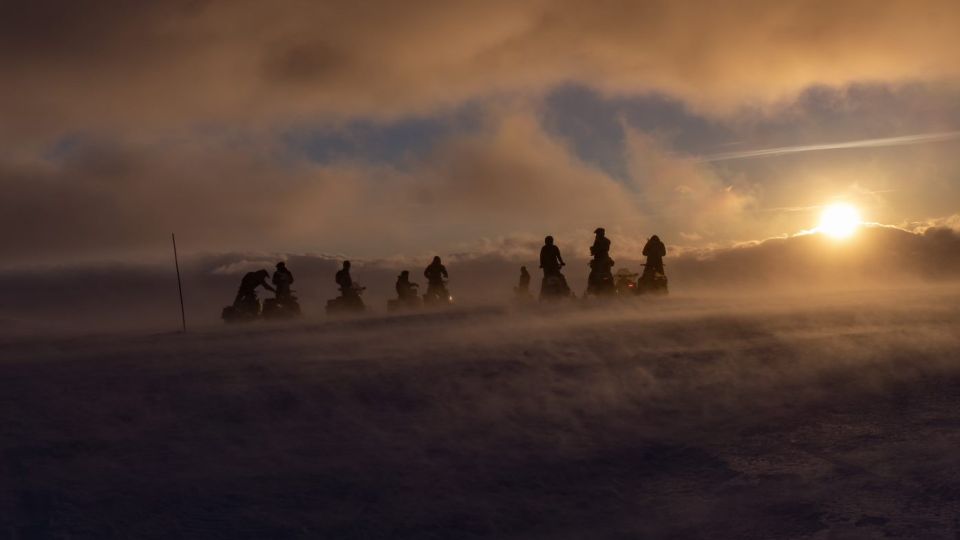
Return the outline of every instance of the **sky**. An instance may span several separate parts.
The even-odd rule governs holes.
[[[164,2],[9,0],[0,7],[0,265],[166,258],[171,231],[187,253],[268,252],[327,254],[372,259],[431,253],[452,254],[497,250],[552,234],[571,251],[584,251],[594,227],[605,226],[620,249],[631,250],[656,233],[672,248],[713,249],[797,233],[814,227],[822,207],[837,200],[856,205],[865,220],[912,230],[932,225],[958,228],[960,210],[960,62],[960,4],[954,1],[620,1],[350,2],[170,0]]]

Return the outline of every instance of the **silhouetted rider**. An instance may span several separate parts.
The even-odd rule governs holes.
[[[444,279],[448,278],[448,273],[439,256],[435,256],[431,264],[427,266],[424,271],[424,275],[428,280],[428,284],[431,286],[444,285]]]
[[[520,271],[520,276],[518,284],[518,292],[525,292],[529,290],[529,286],[531,278],[526,266],[521,266]]]
[[[646,266],[661,273],[664,273],[663,258],[666,254],[666,247],[657,235],[653,235],[647,242],[643,249],[642,254],[647,257],[647,261]]]
[[[608,258],[610,249],[610,240],[605,237],[605,228],[598,228],[594,230],[595,236],[595,240],[590,249],[590,252],[593,258],[600,260]]]
[[[546,236],[544,241],[545,243],[540,252],[540,268],[542,268],[545,276],[559,273],[561,267],[565,265],[558,247],[554,244],[554,240],[552,236]]]
[[[341,270],[337,271],[335,278],[336,283],[340,288],[341,294],[345,297],[353,297],[358,295],[354,287],[354,284],[350,272],[351,265],[350,261],[344,261]]]
[[[251,304],[257,301],[256,287],[261,286],[270,291],[276,292],[276,289],[270,286],[266,281],[269,275],[267,270],[263,269],[255,272],[249,272],[243,276],[234,304],[237,307],[247,304]]]
[[[294,281],[293,275],[287,268],[284,262],[278,262],[276,265],[276,270],[272,277],[272,281],[276,288],[276,296],[279,298],[288,298],[291,294],[291,286]]]
[[[408,300],[417,296],[417,285],[409,281],[409,271],[405,270],[400,273],[397,279],[395,287],[397,293],[400,300]]]
[[[449,295],[445,285],[445,279],[448,278],[448,273],[439,256],[435,256],[432,262],[424,271],[424,275],[428,281],[427,293],[425,297],[435,297],[439,299],[446,299]]]

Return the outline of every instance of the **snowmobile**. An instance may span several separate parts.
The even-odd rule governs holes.
[[[540,302],[560,300],[570,298],[573,294],[569,287],[563,274],[559,272],[544,275],[541,284],[539,298]]]
[[[590,265],[591,271],[588,277],[588,285],[585,296],[610,296],[615,295],[617,291],[615,285],[613,275],[611,270],[614,265],[614,261],[608,257],[605,259],[595,259],[591,260]]]
[[[636,281],[639,275],[626,268],[621,268],[615,275],[614,285],[618,295],[623,296],[633,296],[639,293]]]
[[[221,317],[226,323],[245,322],[253,321],[259,318],[261,309],[260,300],[254,295],[249,295],[242,298],[238,298],[233,305],[227,306],[222,309]]]
[[[637,282],[637,294],[668,294],[668,279],[664,273],[650,265],[645,265],[644,271]]]
[[[301,312],[297,297],[287,293],[286,295],[264,300],[262,311],[263,318],[273,320],[289,319],[299,317]]]
[[[365,288],[356,283],[349,289],[351,290],[347,291],[341,288],[341,296],[327,301],[326,308],[327,315],[333,315],[355,313],[360,313],[365,312],[366,308],[361,298],[361,296]]]
[[[446,280],[441,283],[428,285],[427,291],[423,296],[423,304],[426,306],[445,305],[449,305],[453,304],[453,298],[450,294],[446,286]]]
[[[388,312],[393,312],[407,310],[416,310],[421,308],[422,304],[418,291],[419,285],[416,283],[411,283],[409,291],[405,298],[387,299],[387,308]]]

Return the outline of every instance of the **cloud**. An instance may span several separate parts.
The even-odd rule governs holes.
[[[685,231],[688,236],[715,237],[726,234],[742,234],[749,223],[743,211],[754,204],[753,186],[734,178],[728,179],[721,178],[714,170],[694,158],[670,153],[654,136],[627,128],[626,150],[630,183],[648,213],[646,225],[673,232]]]
[[[600,217],[609,222],[629,219],[638,209],[625,186],[579,160],[559,141],[545,134],[529,110],[492,110],[481,130],[446,137],[421,157],[397,164],[375,165],[349,160],[318,164],[273,143],[272,139],[233,140],[218,138],[203,141],[171,140],[158,145],[114,140],[78,140],[60,150],[57,156],[38,162],[0,163],[0,188],[8,195],[0,201],[1,251],[8,261],[51,256],[96,258],[142,255],[165,247],[171,231],[178,232],[185,250],[240,251],[276,248],[369,256],[450,249],[461,243],[527,232],[539,238],[548,231],[591,228]]]
[[[601,222],[637,244],[653,231],[707,245],[795,231],[810,224],[768,216],[761,225],[753,214],[759,200],[776,207],[818,204],[832,195],[840,180],[809,181],[805,171],[748,173],[701,164],[671,151],[670,134],[629,128],[623,148],[591,134],[604,158],[625,156],[623,169],[589,161],[561,135],[543,131],[539,97],[566,86],[587,87],[605,100],[654,93],[665,98],[640,115],[650,116],[666,102],[681,110],[695,132],[722,116],[725,127],[710,133],[744,135],[743,141],[770,140],[772,147],[795,144],[765,136],[782,124],[726,128],[766,117],[770,105],[784,114],[772,116],[788,124],[798,115],[833,117],[874,87],[859,87],[841,97],[809,87],[875,81],[882,89],[911,81],[906,102],[922,103],[925,89],[937,87],[940,102],[952,103],[958,67],[953,58],[959,8],[952,2],[844,3],[829,10],[807,2],[540,2],[418,2],[414,4],[281,1],[263,4],[205,0],[136,3],[102,0],[82,5],[61,0],[6,3],[0,17],[0,65],[6,77],[0,92],[0,189],[0,253],[7,264],[30,259],[123,257],[131,253],[156,253],[171,231],[181,232],[185,249],[222,251],[279,250],[373,256],[472,249],[478,241],[561,233],[579,240]],[[316,162],[285,143],[290,131],[320,129],[332,133],[358,119],[371,127],[410,117],[444,119],[473,106],[481,110],[480,128],[444,131],[433,144],[385,162],[357,154]],[[905,193],[908,207],[887,222],[945,212],[918,206],[951,200],[947,166],[934,157],[922,175],[945,187],[925,199]],[[770,187],[777,182],[794,186],[823,186],[814,199],[796,189]],[[902,95],[874,99],[881,112]],[[922,129],[945,131],[956,127],[932,123]],[[865,164],[853,163],[848,169],[862,175]],[[701,148],[715,141],[693,138]]]
[[[904,223],[901,227],[916,233],[924,233],[929,230],[945,229],[960,233],[960,213],[948,216],[933,218],[924,221]]]
[[[841,85],[855,81],[956,81],[959,69],[954,59],[960,8],[950,0],[876,2],[854,1],[828,7],[807,1],[669,2],[544,2],[540,0],[475,2],[356,3],[343,1],[308,3],[286,0],[266,4],[195,0],[137,3],[106,0],[82,4],[65,0],[37,0],[7,3],[0,24],[0,62],[6,83],[0,91],[6,135],[39,136],[80,127],[117,126],[131,132],[174,126],[222,122],[259,125],[310,118],[393,117],[440,109],[497,94],[538,94],[562,82],[579,81],[611,94],[660,92],[679,97],[702,111],[724,112],[749,104],[775,102],[814,84]]]

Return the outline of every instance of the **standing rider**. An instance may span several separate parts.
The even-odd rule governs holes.
[[[448,278],[448,273],[439,256],[435,256],[432,262],[424,271],[424,275],[428,281],[427,295],[435,294],[437,297],[445,300],[448,295],[445,285],[445,279]]]
[[[561,267],[565,265],[559,250],[558,246],[554,245],[554,240],[552,236],[545,236],[545,243],[540,252],[540,268],[542,268],[544,273],[544,277],[554,274],[558,274]]]
[[[642,254],[647,257],[646,267],[659,273],[664,274],[663,258],[666,254],[666,247],[657,235],[653,235],[647,242],[643,249]]]
[[[276,270],[272,277],[272,281],[276,288],[276,294],[277,298],[284,299],[291,297],[291,286],[294,281],[293,275],[287,268],[284,262],[281,261],[276,264]]]
[[[257,295],[255,289],[259,286],[276,293],[276,289],[267,284],[266,280],[270,273],[265,268],[258,271],[246,273],[242,279],[237,295],[234,302],[234,306],[238,308],[251,307],[255,305],[258,301]]]
[[[588,290],[595,293],[604,292],[609,292],[613,290],[613,282],[612,269],[614,262],[609,256],[610,244],[610,240],[605,237],[605,228],[597,228],[595,231],[595,240],[590,249],[592,259],[589,264],[591,269],[588,279]]]
[[[610,240],[605,237],[605,228],[598,228],[594,230],[595,236],[595,240],[590,249],[591,254],[594,259],[601,260],[609,257]]]

